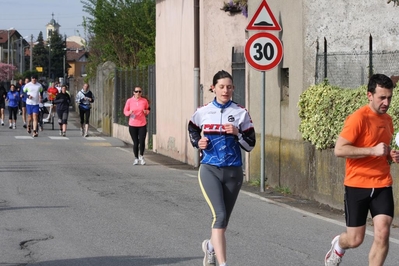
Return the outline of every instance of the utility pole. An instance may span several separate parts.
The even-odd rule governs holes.
[[[20,46],[21,44],[20,49],[20,74],[24,73],[23,72],[23,60],[24,56],[23,49],[23,39],[24,41],[23,37],[20,37],[21,42]]]
[[[9,66],[10,62],[10,30],[13,28],[11,28],[7,30],[8,35],[7,38],[8,36],[7,41],[7,63]],[[7,77],[8,82],[10,79],[9,69],[8,68]]]
[[[49,50],[49,56],[48,67],[49,71],[48,69],[49,81],[51,78],[51,44],[50,40],[48,44]]]
[[[33,69],[33,34],[31,34],[30,50],[30,71],[34,70]]]

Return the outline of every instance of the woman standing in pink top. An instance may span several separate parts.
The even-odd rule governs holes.
[[[129,117],[129,132],[131,136],[133,143],[133,151],[135,158],[133,165],[139,164],[144,165],[146,164],[143,156],[145,148],[145,140],[147,132],[147,121],[146,116],[149,114],[150,110],[149,102],[146,98],[142,97],[142,88],[138,86],[134,88],[133,95],[131,98],[127,99],[124,109],[124,115]]]

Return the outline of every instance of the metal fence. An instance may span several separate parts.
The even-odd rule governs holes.
[[[134,87],[139,86],[144,90],[142,95],[148,99],[150,103],[151,112],[147,118],[148,124],[147,131],[148,129],[148,147],[152,148],[153,141],[152,137],[156,132],[156,100],[155,65],[132,69],[115,69],[115,96],[114,104],[116,112],[114,113],[113,122],[123,125],[128,125],[128,117],[124,116],[123,110],[126,100],[132,96]]]
[[[354,51],[350,52],[340,52],[328,53],[326,39],[324,42],[324,52],[319,52],[317,47],[315,78],[315,84],[321,83],[325,78],[332,85],[348,88],[355,88],[368,83],[369,76],[373,73],[380,73],[389,76],[399,76],[399,51],[372,51],[372,38],[370,35],[369,47],[369,51],[364,51],[358,52]]]

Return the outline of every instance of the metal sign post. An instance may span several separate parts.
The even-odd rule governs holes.
[[[265,71],[270,70],[278,65],[282,59],[283,55],[283,47],[280,40],[275,36],[267,32],[262,32],[255,34],[247,40],[244,53],[247,61],[253,68],[262,72],[262,82],[261,103],[262,113],[261,118],[262,122],[261,133],[261,169],[260,173],[261,175],[260,179],[261,183],[260,191],[264,193],[265,185],[265,139],[266,101],[266,90],[265,86],[266,82],[266,78]],[[270,8],[265,0],[263,0],[251,20],[246,29],[249,30],[269,30],[280,31],[281,29]]]
[[[262,71],[262,114],[261,118],[262,120],[261,141],[261,183],[260,192],[264,192],[265,188],[265,136],[266,132],[265,131],[266,107],[265,101],[266,97],[265,98],[266,91],[265,86],[266,82],[266,78],[265,71]]]

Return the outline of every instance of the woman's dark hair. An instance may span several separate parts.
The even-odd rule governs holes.
[[[233,77],[227,72],[223,70],[219,71],[214,75],[213,80],[213,85],[214,87],[217,83],[219,79],[228,78],[230,78],[233,82]]]
[[[387,76],[383,74],[375,74],[370,77],[368,85],[368,92],[371,92],[373,95],[375,92],[375,88],[376,90],[377,85],[383,88],[388,89],[393,89],[394,87],[394,85],[391,79]]]

